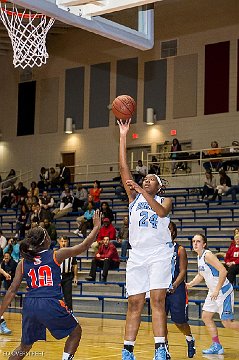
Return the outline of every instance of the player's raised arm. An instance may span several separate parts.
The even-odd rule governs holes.
[[[96,210],[93,218],[93,222],[94,226],[92,231],[91,232],[81,244],[73,246],[73,247],[66,248],[62,248],[56,251],[56,259],[58,263],[64,262],[62,261],[67,258],[76,256],[87,250],[92,244],[96,239],[99,230],[101,226],[101,215],[99,210]]]
[[[120,172],[123,184],[129,198],[129,202],[133,201],[136,196],[136,192],[131,190],[129,186],[126,184],[127,180],[133,180],[133,178],[128,165],[127,162],[127,156],[126,151],[127,147],[126,144],[126,140],[130,125],[131,121],[131,119],[123,121],[122,120],[118,120],[117,122],[119,126],[120,132],[120,137],[119,156],[119,160]]]

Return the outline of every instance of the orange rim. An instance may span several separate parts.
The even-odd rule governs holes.
[[[29,13],[28,14],[14,11],[9,10],[0,6],[3,12],[4,11],[7,15],[12,16],[16,16],[22,18],[28,18],[26,19],[33,18],[39,18],[44,17],[47,15],[41,14],[36,14],[38,13],[33,14]],[[0,0],[0,3],[7,3],[7,0]]]

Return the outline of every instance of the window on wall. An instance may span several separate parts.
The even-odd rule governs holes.
[[[160,44],[160,46],[161,58],[165,58],[175,56],[177,56],[177,54],[178,40],[176,39],[171,39],[173,40],[162,41]]]
[[[34,134],[35,111],[35,105],[36,85],[36,81],[20,83],[18,87],[18,107],[17,130],[17,136],[32,135]]]

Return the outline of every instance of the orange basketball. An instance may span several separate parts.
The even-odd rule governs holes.
[[[116,97],[113,102],[112,105],[112,110],[114,114],[117,119],[121,119],[125,120],[131,118],[135,112],[136,106],[135,100],[130,96],[128,95],[121,95],[117,97]]]

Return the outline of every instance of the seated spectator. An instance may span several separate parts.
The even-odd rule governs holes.
[[[7,246],[4,248],[3,253],[3,254],[8,253],[10,254],[13,260],[17,263],[19,262],[20,256],[20,246],[16,239],[10,238],[8,241]]]
[[[120,229],[117,238],[117,240],[113,240],[111,241],[116,247],[117,248],[121,247],[121,258],[124,260],[126,257],[127,253],[127,249],[131,248],[129,242],[129,221],[128,216],[125,216],[123,220],[123,224]]]
[[[226,191],[224,195],[226,196],[231,195],[232,197],[232,201],[234,205],[237,204],[237,196],[235,195],[239,193],[239,168],[238,171],[238,177],[237,181],[238,183],[237,185],[233,185]]]
[[[38,199],[39,195],[39,187],[38,189],[37,185],[35,181],[32,181],[30,185],[30,187],[29,191],[31,191],[32,197],[37,197]]]
[[[71,196],[73,196],[73,192],[70,188],[68,184],[65,184],[62,192],[60,196],[60,200],[64,199],[62,198],[64,197],[68,194],[70,193]]]
[[[109,270],[118,269],[120,264],[120,262],[117,250],[115,246],[111,243],[108,241],[110,240],[108,236],[104,236],[103,238],[103,242],[99,248],[98,252],[96,253],[95,257],[92,261],[91,266],[89,277],[86,278],[87,281],[95,281],[96,277],[96,273],[97,267],[99,267],[104,270],[103,271],[102,277],[102,281],[105,282],[107,281],[108,272]]]
[[[4,192],[4,194],[1,201],[0,208],[6,209],[9,208],[17,208],[18,204],[17,198],[17,194],[16,189],[14,185],[12,185],[11,188]]]
[[[17,200],[19,201],[21,198],[25,198],[27,195],[28,190],[27,189],[23,184],[23,182],[19,182],[16,188],[16,194],[18,198]]]
[[[228,280],[234,285],[236,285],[236,275],[239,274],[239,234],[237,234],[234,236],[234,240],[230,246],[226,254],[225,259],[225,265],[228,271],[227,276]]]
[[[118,186],[116,186],[115,190],[115,194],[119,199],[123,201],[127,201],[128,200],[128,196],[127,195],[124,187],[123,184],[121,177],[120,178],[120,182]]]
[[[178,164],[177,160],[178,156],[178,152],[181,151],[182,151],[181,145],[176,137],[175,139],[174,137],[171,147],[171,153],[170,157],[172,161],[172,166],[171,164],[172,170],[172,174],[175,174]]]
[[[54,215],[54,219],[56,219],[65,216],[70,212],[72,211],[73,203],[74,198],[73,197],[70,192],[71,191],[66,191],[66,195],[61,199],[60,207],[56,209],[53,211]]]
[[[203,162],[203,166],[206,171],[209,170],[213,170],[213,169],[217,171],[219,170],[222,164],[222,161],[218,159],[211,159],[211,160],[204,163]],[[219,147],[218,149],[218,142],[216,141],[212,141],[211,144],[211,148],[213,149],[209,149],[207,152],[208,157],[212,158],[220,156],[222,151]]]
[[[148,171],[147,167],[144,164],[143,166],[142,160],[138,160],[138,163],[135,170],[134,175],[135,182],[139,184],[142,184],[144,177],[147,175]]]
[[[108,218],[104,218],[103,220],[103,224],[98,234],[97,241],[94,242],[91,247],[96,252],[98,249],[102,241],[105,236],[109,237],[109,240],[115,240],[116,238],[116,231],[115,227],[111,224],[109,219]]]
[[[32,205],[32,209],[30,213],[27,221],[26,228],[29,229],[29,224],[31,228],[33,223],[34,224],[39,225],[41,221],[40,212],[41,211],[39,203]]]
[[[160,175],[160,166],[158,161],[156,157],[154,156],[152,156],[152,164],[151,162],[150,167],[148,172],[149,174],[153,174]]]
[[[227,175],[223,169],[222,168],[219,172],[219,176],[220,180],[219,179],[220,184],[216,186],[216,189],[211,199],[211,200],[215,201],[218,195],[219,202],[218,204],[220,205],[222,201],[222,194],[226,193],[231,186],[231,180],[229,176]]]
[[[24,204],[23,204],[20,209],[20,213],[17,219],[16,224],[16,236],[14,236],[20,240],[23,240],[25,236],[26,226],[28,221],[29,213],[28,207]]]
[[[15,183],[17,179],[16,173],[14,169],[11,169],[9,173],[5,179],[3,180],[2,181],[2,185],[1,183],[2,189],[4,189],[11,188]]]
[[[201,196],[202,194],[201,200],[208,199],[209,196],[214,194],[214,193],[216,189],[216,180],[211,171],[212,170],[207,170],[205,173],[205,180]]]
[[[4,255],[1,265],[2,270],[12,277],[8,281],[4,276],[4,286],[5,290],[8,290],[12,282],[15,275],[17,264],[13,259],[12,259],[10,254],[6,252]]]
[[[88,195],[86,188],[83,187],[82,184],[78,184],[77,186],[77,190],[75,196],[74,195],[73,211],[78,211],[78,207],[79,208],[83,209],[81,208],[83,207],[85,202],[87,201]]]
[[[73,232],[80,237],[86,237],[86,230],[89,229],[93,229],[93,218],[95,211],[93,208],[92,202],[88,204],[88,208],[85,212],[84,215],[81,216],[76,219],[77,221],[78,229],[77,229]]]
[[[5,248],[7,244],[7,240],[5,236],[4,237],[3,232],[4,231],[0,230],[0,245],[1,249],[4,249]]]
[[[49,172],[49,183],[51,187],[52,189],[53,187],[53,189],[57,187],[58,182],[59,174],[55,169],[54,167],[50,167]]]
[[[100,182],[97,180],[96,179],[93,186],[94,187],[90,189],[89,194],[92,196],[94,203],[95,208],[98,209],[100,208],[100,195],[102,191],[102,188],[100,186]]]
[[[51,240],[50,250],[51,249],[52,249],[56,246],[57,242],[57,233],[56,228],[54,224],[50,222],[48,218],[43,219],[43,222],[40,223],[42,227],[44,227],[46,230]]]
[[[102,202],[101,205],[101,209],[100,209],[102,216],[102,222],[104,218],[108,218],[110,221],[111,223],[114,219],[114,217],[112,209],[110,208],[108,202]]]
[[[32,191],[29,190],[27,193],[27,196],[25,200],[26,206],[27,206],[29,211],[33,210],[32,209],[32,205],[36,205],[38,202],[38,197],[34,196],[32,196]]]
[[[49,181],[49,172],[45,167],[41,167],[40,173],[39,176],[40,179],[38,183],[38,188],[41,190],[45,190],[43,189],[47,190],[48,189]]]
[[[52,213],[51,211],[54,205],[54,200],[52,196],[48,195],[48,193],[45,189],[42,194],[42,197],[39,198],[39,204],[41,209],[40,216],[41,220],[48,218],[50,222],[52,218]]]

